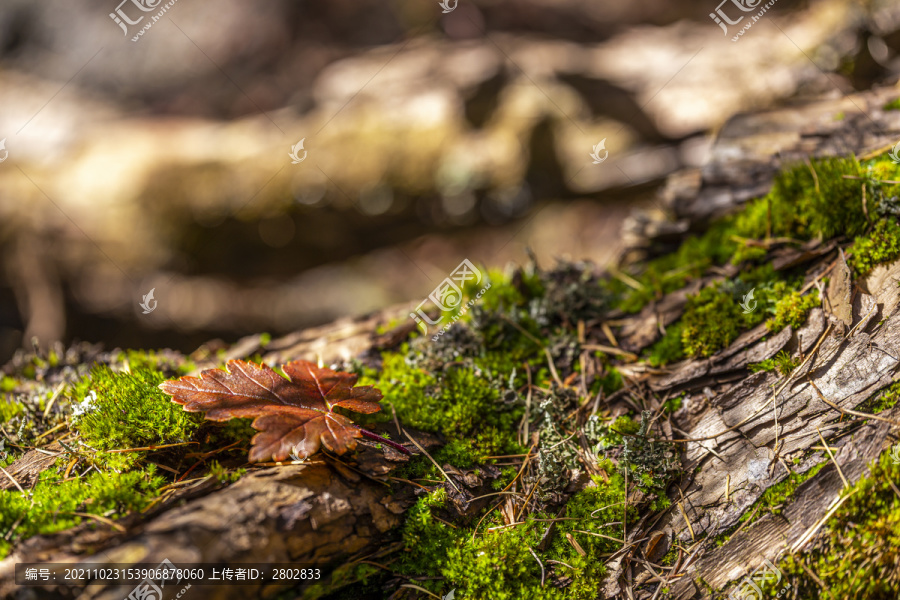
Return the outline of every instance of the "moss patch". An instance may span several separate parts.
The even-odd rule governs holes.
[[[801,597],[817,597],[823,600],[843,600],[849,598],[893,598],[900,587],[900,501],[889,482],[900,482],[900,464],[896,464],[888,453],[883,453],[879,460],[870,467],[870,476],[864,477],[843,495],[852,494],[826,523],[818,538],[820,542],[815,549],[798,556],[788,556],[779,566],[783,573],[788,574]],[[820,586],[807,572],[807,568],[815,574],[824,586]]]
[[[73,426],[89,446],[99,450],[121,449],[187,441],[196,433],[202,420],[199,415],[186,412],[157,387],[166,377],[160,372],[144,366],[135,367],[129,372],[115,372],[107,366],[101,365],[92,370],[90,378],[84,380],[75,387],[74,399],[79,402],[73,421]]]
[[[900,257],[900,225],[892,219],[883,219],[876,223],[872,232],[867,235],[855,239],[848,262],[856,275],[860,277],[866,276],[878,265],[892,262]]]
[[[66,481],[61,480],[62,463],[57,468],[43,472],[30,497],[17,491],[0,491],[0,532],[5,533],[0,538],[0,558],[7,555],[15,542],[40,534],[47,534],[73,527],[86,518],[75,514],[80,512],[114,520],[134,511],[141,510],[149,504],[166,481],[157,474],[155,465],[147,465],[144,469],[121,474],[113,472],[93,472],[82,478]]]

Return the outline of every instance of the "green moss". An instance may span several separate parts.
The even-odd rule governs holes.
[[[872,232],[866,236],[856,238],[852,248],[848,262],[856,275],[861,277],[867,275],[878,265],[892,262],[900,257],[900,225],[892,219],[882,219],[877,222]]]
[[[120,474],[112,472],[92,472],[85,477],[63,482],[57,470],[48,470],[41,473],[31,497],[14,490],[0,491],[0,530],[4,535],[0,536],[0,558],[7,555],[15,543],[33,536],[65,530],[86,519],[73,513],[80,512],[115,519],[145,507],[156,497],[158,490],[165,482],[157,473],[153,464],[140,471]]]
[[[216,461],[212,461],[209,465],[209,474],[213,476],[221,483],[233,483],[240,479],[246,472],[246,469],[237,469],[230,471],[221,465]]]
[[[202,420],[199,415],[186,412],[156,386],[167,378],[160,372],[144,366],[135,367],[129,372],[115,372],[106,365],[98,365],[92,370],[90,375],[75,386],[74,401],[80,403],[72,420],[72,426],[89,446],[98,450],[121,449],[187,441],[196,433]]]
[[[783,376],[792,372],[794,368],[799,365],[799,361],[791,357],[789,353],[785,351],[781,351],[775,357],[756,363],[748,364],[748,369],[752,372],[768,371],[767,372],[776,370]]]
[[[800,328],[805,322],[809,312],[820,304],[818,290],[813,290],[803,297],[798,291],[792,291],[778,300],[775,305],[775,316],[766,322],[767,329],[774,332],[780,331],[789,325],[794,329]]]
[[[896,381],[875,393],[860,406],[861,411],[876,414],[894,407],[900,397],[900,381]]]
[[[883,110],[900,110],[900,98],[898,98],[888,102],[883,106]]]
[[[16,388],[17,384],[15,380],[11,377],[7,376],[3,376],[0,380],[0,392],[10,392]]]
[[[460,468],[469,468],[485,461],[482,457],[509,454],[518,454],[526,451],[517,441],[517,429],[524,413],[523,403],[507,387],[523,384],[514,378],[500,379],[501,372],[515,373],[515,367],[494,353],[487,353],[479,359],[467,359],[447,364],[439,372],[432,374],[411,364],[403,353],[408,350],[405,346],[400,353],[385,355],[381,373],[365,372],[359,385],[374,385],[383,392],[383,404],[395,409],[403,425],[443,436],[448,442],[432,454],[440,464],[449,463]],[[396,473],[401,478],[441,478],[429,460],[416,457]],[[391,420],[390,408],[375,416],[382,421]]]
[[[790,577],[801,597],[817,597],[823,600],[843,600],[849,598],[893,598],[900,587],[900,501],[890,483],[900,481],[900,465],[893,461],[886,451],[876,463],[870,466],[870,475],[863,478],[842,495],[850,496],[826,523],[811,550],[801,555],[788,556],[778,567]],[[813,572],[824,585],[820,585],[808,575],[807,569]]]
[[[735,214],[716,221],[703,235],[688,237],[677,250],[648,262],[643,272],[632,275],[642,286],[634,291],[615,279],[606,285],[620,297],[617,307],[629,314],[638,312],[649,302],[684,286],[690,279],[698,277],[711,265],[731,262],[735,264],[761,261],[765,255],[764,248],[748,242],[769,236],[806,240],[817,237],[830,238],[838,235],[857,236],[865,232],[868,222],[862,208],[862,184],[867,188],[867,208],[869,215],[876,215],[881,206],[890,200],[878,179],[891,180],[897,177],[897,167],[882,158],[861,164],[853,157],[814,159],[808,164],[799,164],[785,169],[777,175],[770,192],[763,197],[749,202]]]
[[[764,310],[745,313],[735,295],[738,290],[719,284],[715,284],[702,289],[697,295],[689,297],[681,322],[681,340],[684,354],[690,357],[709,356],[733,342],[742,331],[758,324],[764,317]],[[766,300],[761,293],[758,302],[762,305]]]
[[[677,412],[682,407],[685,394],[683,393],[675,397],[665,401],[663,404],[664,408],[671,414]]]
[[[148,369],[160,371],[167,376],[182,376],[194,370],[195,366],[191,360],[183,360],[181,356],[168,351],[140,350],[128,349],[119,352],[114,362],[123,364],[126,371],[137,369]]]
[[[542,513],[527,517],[523,524],[490,532],[486,529],[503,526],[498,512],[494,511],[482,524],[474,537],[472,526],[453,530],[436,519],[446,500],[444,489],[438,490],[420,499],[410,511],[403,533],[406,550],[394,568],[400,573],[444,579],[422,579],[418,584],[441,596],[456,588],[457,598],[490,598],[499,600],[525,598],[552,599],[592,599],[597,597],[605,569],[602,564],[603,558],[619,549],[622,543],[584,533],[586,531],[612,537],[622,537],[622,524],[607,527],[606,523],[621,522],[623,517],[624,481],[620,475],[613,475],[607,484],[597,477],[591,486],[569,499],[564,516],[568,520],[556,521],[552,545],[542,552],[537,547],[550,522],[536,520],[554,518]],[[541,569],[532,552],[540,558],[549,576],[553,574],[574,579],[568,588],[560,589],[550,585],[541,586]],[[572,536],[584,552],[583,557],[568,540],[567,534]],[[629,507],[629,520],[635,520],[636,511]]]
[[[801,484],[815,476],[829,462],[823,461],[801,474],[794,472],[790,473],[785,480],[768,488],[754,504],[743,512],[737,524],[732,527],[727,531],[720,534],[714,540],[718,547],[724,545],[730,538],[734,531],[748,523],[756,522],[767,513],[779,514],[784,505]]]
[[[684,358],[684,351],[682,341],[682,323],[678,322],[667,327],[665,335],[651,346],[646,354],[645,359],[652,367],[660,367],[680,360]]]
[[[765,491],[756,504],[760,506],[760,510],[757,518],[768,512],[775,514],[780,513],[780,509],[785,503],[794,493],[801,484],[815,476],[822,468],[828,464],[827,461],[823,461],[801,474],[793,472],[789,474],[787,478],[781,482],[772,486]],[[742,518],[742,522],[746,520],[753,511],[749,509]]]
[[[862,209],[862,194],[860,180],[867,173],[857,160],[853,157],[814,159],[808,164],[800,164],[784,170],[776,176],[771,191],[764,197],[749,203],[735,220],[736,235],[749,238],[763,238],[769,233],[774,237],[786,237],[800,239],[811,239],[815,237],[831,238],[837,235],[857,236],[865,230],[867,221]],[[867,200],[870,214],[874,213],[875,201],[870,194]],[[858,180],[844,178],[845,174]]]
[[[15,417],[23,414],[24,408],[21,403],[15,401],[10,397],[3,398],[0,398],[0,423],[8,423]]]

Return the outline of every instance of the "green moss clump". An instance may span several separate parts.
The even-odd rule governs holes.
[[[665,335],[650,347],[646,354],[645,359],[652,367],[660,367],[680,360],[684,358],[684,351],[682,343],[682,325],[680,321],[667,327]]]
[[[888,102],[883,106],[883,110],[900,110],[900,98],[898,98]]]
[[[0,392],[10,392],[15,389],[17,385],[15,380],[11,377],[7,376],[3,376],[0,380]]]
[[[8,423],[15,417],[22,414],[24,412],[24,408],[21,403],[15,402],[11,397],[8,397],[0,399],[0,423]]]
[[[199,415],[186,412],[157,387],[166,377],[160,372],[144,366],[132,368],[131,372],[115,372],[106,365],[98,365],[92,370],[90,375],[75,386],[74,398],[76,402],[80,402],[72,421],[73,428],[79,432],[84,442],[95,449],[102,450],[121,449],[187,441],[196,433],[203,419]]]
[[[780,508],[794,493],[801,484],[815,476],[822,468],[828,464],[827,461],[823,461],[801,474],[793,472],[789,474],[787,478],[781,482],[772,486],[766,490],[758,501],[761,508],[759,517],[766,512],[770,512],[776,514],[780,513]],[[744,516],[748,517],[753,511],[746,511]]]
[[[779,564],[779,569],[792,577],[800,597],[817,597],[823,600],[843,600],[849,598],[893,598],[900,587],[900,501],[890,483],[900,480],[900,464],[894,463],[889,453],[884,452],[877,463],[870,466],[870,476],[864,477],[844,494],[852,494],[827,522],[817,539],[815,549],[802,555],[791,555]],[[809,576],[807,570],[812,571],[824,587]]]
[[[793,291],[780,298],[775,305],[775,316],[766,322],[767,329],[774,332],[780,331],[789,325],[794,329],[800,328],[804,323],[810,311],[820,304],[818,290],[814,290],[805,296],[801,296],[798,291]]]
[[[73,513],[80,512],[114,519],[144,508],[158,495],[158,489],[165,484],[165,480],[156,473],[156,466],[151,464],[142,470],[122,474],[111,472],[93,472],[85,477],[61,482],[61,476],[54,470],[43,471],[30,497],[15,490],[0,491],[0,531],[9,532],[8,536],[0,536],[0,558],[7,556],[15,542],[40,534],[47,534],[67,529],[80,523],[84,518]]]
[[[718,546],[724,545],[735,530],[747,523],[755,522],[764,515],[768,513],[778,514],[785,503],[794,493],[801,484],[815,476],[829,462],[823,461],[801,474],[791,472],[785,480],[768,488],[754,504],[743,512],[737,524],[728,531],[716,536],[715,541]]]
[[[787,375],[793,371],[799,364],[798,360],[792,358],[790,354],[785,351],[781,351],[775,357],[756,363],[748,364],[748,369],[752,372],[759,372],[764,371],[768,372],[777,370],[779,374],[783,376]]]
[[[624,481],[621,475],[615,474],[608,483],[597,477],[589,487],[571,497],[566,505],[565,520],[555,522],[556,531],[551,546],[542,552],[537,547],[553,516],[540,513],[527,517],[522,524],[489,532],[489,528],[503,526],[496,511],[483,522],[474,537],[472,528],[450,529],[435,518],[446,500],[446,492],[442,489],[421,498],[410,511],[403,533],[406,550],[395,569],[399,572],[443,579],[433,580],[423,579],[418,583],[435,594],[444,595],[454,588],[458,597],[509,600],[524,598],[549,599],[595,599],[605,572],[602,558],[621,548],[621,542],[582,533],[586,531],[612,537],[622,536]],[[549,585],[541,586],[541,569],[532,552],[540,558],[547,573],[572,578],[572,584],[563,590]],[[636,511],[629,506],[628,521],[636,519]],[[571,535],[583,552],[583,557],[567,537]],[[611,522],[620,522],[615,526],[604,526]]]
[[[462,468],[474,466],[485,456],[520,453],[526,451],[516,442],[516,431],[524,413],[524,405],[508,387],[522,384],[500,380],[498,367],[502,362],[492,352],[479,359],[465,359],[447,364],[435,375],[411,364],[403,354],[385,355],[381,374],[366,373],[360,380],[360,385],[374,385],[382,391],[385,405],[392,405],[405,425],[428,432],[443,435],[449,442],[435,453],[435,460],[448,462]],[[401,477],[421,476],[431,472],[430,463],[414,460],[402,470]],[[382,420],[391,419],[388,412],[380,414]],[[502,364],[512,373],[516,370],[510,364]]]
[[[762,238],[769,234],[774,237],[786,237],[798,239],[829,238],[839,235],[857,236],[866,229],[867,220],[862,208],[862,192],[860,182],[868,173],[854,157],[813,159],[809,164],[800,164],[783,171],[776,176],[771,191],[764,197],[749,203],[737,217],[734,224],[737,235],[750,238]],[[876,201],[871,194],[867,198],[869,214],[874,214]],[[848,180],[844,175],[858,178]]]
[[[728,290],[721,285],[716,284],[702,289],[698,294],[689,298],[681,322],[681,341],[684,352],[688,357],[709,356],[727,346],[738,337],[741,331],[757,324],[763,317],[763,310],[746,313],[742,310],[732,291]]]
[[[856,275],[862,277],[867,275],[878,265],[892,262],[900,257],[900,225],[892,219],[882,219],[877,222],[872,232],[866,236],[856,238],[848,262]]]
[[[880,391],[867,401],[865,405],[865,411],[877,414],[895,406],[900,396],[900,381],[897,381]]]

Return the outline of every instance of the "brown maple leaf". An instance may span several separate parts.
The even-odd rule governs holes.
[[[356,447],[357,439],[364,435],[385,443],[402,452],[410,454],[406,448],[359,427],[347,417],[333,411],[339,407],[366,414],[380,411],[381,392],[372,386],[354,387],[358,376],[319,367],[310,361],[294,361],[281,366],[289,380],[267,366],[238,360],[230,360],[225,369],[204,370],[199,377],[188,376],[163,382],[159,387],[188,412],[204,412],[207,420],[224,421],[234,418],[253,418],[252,427],[260,432],[252,438],[253,447],[249,456],[250,462],[260,462],[271,458],[276,461],[285,460],[291,453],[300,458],[306,458],[323,447],[341,455]]]

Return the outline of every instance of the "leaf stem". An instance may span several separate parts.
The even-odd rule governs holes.
[[[413,454],[408,449],[401,445],[360,427],[353,425],[366,437],[388,445],[394,449],[407,455]]]

